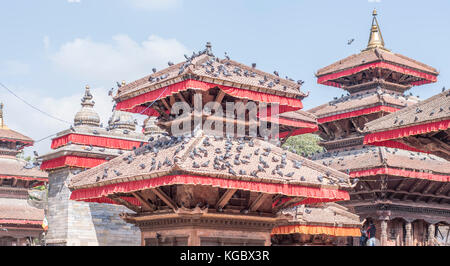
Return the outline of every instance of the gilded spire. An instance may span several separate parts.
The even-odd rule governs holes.
[[[371,49],[380,48],[386,50],[387,50],[384,46],[384,40],[376,17],[378,12],[374,8],[373,13],[373,17],[370,35],[368,45],[366,49],[367,50]]]

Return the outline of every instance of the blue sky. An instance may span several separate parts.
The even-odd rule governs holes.
[[[222,58],[226,51],[232,59],[246,64],[257,63],[258,68],[270,72],[277,70],[283,76],[305,80],[304,91],[310,91],[310,97],[304,100],[305,110],[321,104],[344,92],[338,89],[317,84],[314,74],[318,69],[359,51],[367,45],[373,7],[378,9],[378,18],[387,48],[437,68],[441,72],[437,83],[414,88],[410,91],[424,99],[438,93],[444,85],[450,88],[450,55],[448,51],[450,40],[450,0],[340,0],[280,0],[276,1],[262,0],[232,0],[226,1],[208,0],[16,0],[1,2],[0,31],[3,40],[0,44],[0,81],[21,96],[45,111],[71,122],[79,107],[85,84],[91,85],[96,102],[96,108],[105,124],[110,114],[112,103],[106,92],[118,81],[125,80],[130,82],[150,72],[153,67],[160,69],[167,66],[167,61],[181,61],[184,53],[201,50],[207,41],[212,42],[215,54]],[[64,129],[69,125],[50,119],[36,112],[0,88],[0,101],[5,103],[6,122],[10,128],[20,131],[37,140]],[[49,150],[50,141],[42,141],[29,150],[36,149],[42,153]],[[347,41],[352,38],[356,39],[352,45],[347,45]]]

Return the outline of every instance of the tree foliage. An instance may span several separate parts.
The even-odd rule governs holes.
[[[324,152],[324,148],[318,145],[318,143],[321,139],[318,135],[312,134],[305,134],[301,135],[295,136],[289,138],[285,143],[283,146],[285,147],[289,147],[289,151],[290,150],[300,155],[304,154],[302,155],[308,156],[314,153],[320,152]]]

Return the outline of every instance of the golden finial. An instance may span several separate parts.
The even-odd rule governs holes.
[[[90,86],[88,85],[86,85],[85,88],[86,90],[90,90]]]
[[[125,86],[126,85],[126,81],[124,79],[122,82],[122,86]]]
[[[373,16],[371,30],[370,34],[367,48],[364,50],[368,50],[378,48],[382,49],[387,50],[384,46],[384,41],[376,16],[378,15],[376,9],[374,9],[372,14]]]

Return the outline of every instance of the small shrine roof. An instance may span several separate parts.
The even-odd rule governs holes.
[[[15,141],[25,143],[33,143],[33,140],[30,138],[20,133],[15,131],[8,128],[0,128],[0,140],[13,141]]]
[[[338,152],[338,151],[320,154],[316,155],[313,159],[317,162],[329,167],[345,172],[348,168],[352,172],[371,169],[384,168],[405,169],[417,172],[431,173],[449,178],[450,174],[450,162],[442,158],[429,154],[404,150],[395,148],[377,147],[372,146],[360,149],[350,150]]]
[[[19,177],[42,178],[47,178],[48,176],[47,172],[40,171],[38,167],[29,168],[25,167],[30,164],[24,160],[10,156],[0,156],[0,176],[13,177]]]
[[[0,223],[26,223],[30,221],[42,222],[44,218],[44,210],[35,208],[29,205],[25,199],[0,198]]]

